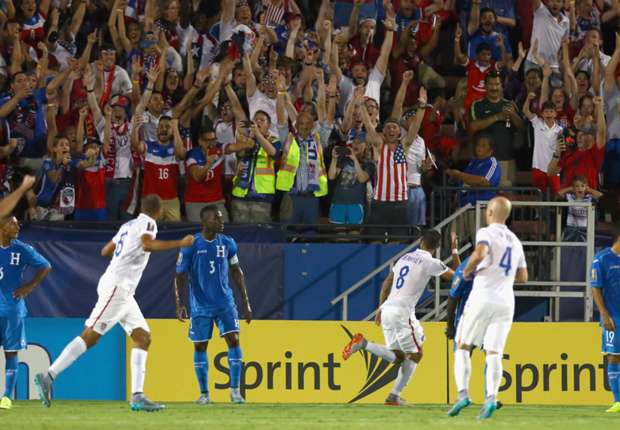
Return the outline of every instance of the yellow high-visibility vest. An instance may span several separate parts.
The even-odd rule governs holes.
[[[290,191],[294,183],[296,174],[300,161],[300,148],[295,138],[293,138],[287,158],[283,162],[277,174],[276,185],[276,189],[282,191]],[[315,137],[317,143],[319,164],[320,168],[319,183],[319,189],[313,193],[317,197],[321,197],[327,195],[328,191],[328,182],[324,162],[322,148],[320,144],[320,139],[318,133]]]
[[[256,162],[253,177],[254,188],[257,194],[275,194],[275,183],[276,181],[274,161],[267,153],[263,147],[261,146],[257,154]],[[237,185],[239,180],[238,175],[233,179],[234,187],[232,193],[233,197],[243,198],[248,194],[250,187],[243,189]]]

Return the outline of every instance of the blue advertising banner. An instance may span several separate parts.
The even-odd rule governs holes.
[[[56,379],[53,390],[53,398],[61,400],[125,400],[125,357],[125,334],[119,325],[102,337],[99,343],[88,351]],[[38,399],[34,378],[37,373],[46,371],[53,360],[58,357],[66,345],[83,330],[84,319],[56,318],[28,318],[26,324],[27,349],[18,353],[20,363],[16,399]],[[4,374],[5,363],[4,354],[0,354],[0,371]],[[0,392],[4,392],[4,376],[0,378]]]

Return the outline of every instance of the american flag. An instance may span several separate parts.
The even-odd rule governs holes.
[[[377,183],[374,195],[374,200],[387,202],[407,200],[408,196],[407,189],[407,166],[405,154],[402,144],[399,142],[393,152],[386,143],[382,145],[377,172]]]
[[[283,1],[279,6],[274,5],[275,2],[271,0],[263,0],[263,7],[266,14],[266,24],[273,27],[284,24],[284,15],[288,10],[288,0]]]

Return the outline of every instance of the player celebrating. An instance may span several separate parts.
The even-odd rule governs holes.
[[[343,357],[346,361],[353,353],[363,349],[392,363],[401,363],[393,389],[384,404],[398,406],[405,405],[405,401],[400,396],[416,369],[423,355],[422,346],[424,339],[423,329],[415,315],[415,307],[431,277],[438,276],[445,280],[450,280],[454,272],[441,261],[432,257],[441,242],[441,233],[431,229],[425,232],[418,249],[405,255],[398,260],[390,273],[383,283],[380,295],[380,306],[374,322],[382,325],[386,346],[370,342],[361,334],[356,334],[343,351]],[[453,259],[455,267],[460,263],[458,252],[454,252]],[[457,238],[453,236],[453,249],[457,248],[456,242]]]
[[[27,344],[25,334],[25,319],[27,312],[24,298],[34,290],[43,280],[47,276],[51,269],[50,263],[32,247],[16,239],[20,229],[16,218],[12,216],[2,216],[0,220],[0,346],[4,347],[5,359],[5,391],[3,396],[0,400],[0,409],[11,409],[18,373],[18,351],[25,349]],[[39,269],[34,278],[25,284],[22,283],[22,276],[27,265]]]
[[[232,290],[229,285],[229,271],[242,296],[246,322],[251,323],[252,315],[247,292],[244,275],[239,264],[236,241],[228,236],[222,234],[224,226],[221,212],[214,205],[202,208],[200,215],[203,228],[202,232],[195,235],[192,247],[181,250],[177,262],[175,284],[177,316],[182,322],[187,316],[187,310],[182,303],[181,294],[187,282],[185,274],[189,274],[190,282],[189,294],[190,318],[189,340],[194,343],[194,366],[201,393],[197,403],[203,405],[209,403],[207,345],[212,336],[214,321],[217,325],[221,336],[224,337],[228,346],[228,360],[230,371],[231,402],[236,403],[246,402],[239,391],[242,366],[242,353],[239,344],[239,327],[238,314]]]
[[[614,404],[605,412],[614,413],[620,413],[620,339],[615,335],[616,329],[620,323],[620,225],[615,225],[614,242],[611,247],[605,249],[596,254],[592,262],[591,281],[593,296],[600,313],[601,324],[603,328],[602,335],[602,352],[607,355],[607,373],[610,387],[614,397]]]
[[[486,355],[486,399],[479,418],[484,419],[490,418],[497,408],[496,399],[502,376],[502,359],[505,343],[512,324],[514,312],[514,297],[513,286],[514,282],[527,282],[528,277],[526,263],[522,245],[518,238],[504,225],[511,211],[511,202],[503,197],[496,197],[489,202],[486,212],[487,227],[480,229],[476,236],[476,246],[463,273],[463,279],[470,279],[476,273],[472,289],[456,332],[457,349],[455,353],[454,371],[458,394],[458,400],[447,414],[454,417],[464,408],[471,404],[468,391],[471,363],[470,352],[473,346],[484,347]]]
[[[130,404],[132,410],[157,411],[165,407],[152,401],[143,394],[146,365],[147,351],[151,341],[150,330],[134,297],[134,293],[149,259],[151,252],[163,251],[192,246],[193,238],[190,234],[181,240],[164,241],[156,240],[157,230],[157,221],[162,215],[162,201],[157,195],[149,195],[141,200],[142,213],[136,218],[122,225],[114,238],[102,248],[101,255],[112,258],[97,287],[98,300],[90,316],[86,321],[84,331],[70,342],[49,368],[47,373],[36,374],[35,381],[40,398],[46,407],[51,406],[51,392],[53,380],[91,347],[118,322],[133,340],[134,345],[131,352],[131,378],[132,398]]]

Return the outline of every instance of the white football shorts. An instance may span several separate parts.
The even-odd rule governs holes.
[[[408,353],[413,353],[422,352],[422,345],[425,339],[423,329],[421,325],[414,315],[404,308],[393,306],[384,306],[381,310],[381,323],[384,335],[386,347],[391,350],[399,350]]]
[[[503,352],[512,323],[515,309],[511,306],[492,303],[480,302],[469,300],[466,304],[458,326],[455,339],[458,343],[476,346],[486,351],[490,351],[499,353]]]
[[[118,323],[119,323],[129,336],[134,329],[141,328],[150,333],[148,325],[132,293],[126,289],[112,283],[102,277],[99,282],[98,289],[98,300],[89,317],[85,322],[85,326],[89,327],[99,334],[103,335]]]

